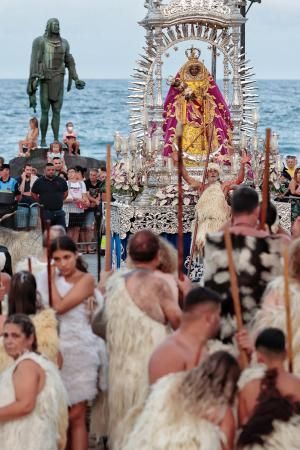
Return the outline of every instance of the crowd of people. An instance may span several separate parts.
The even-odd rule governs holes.
[[[43,175],[37,173],[36,169],[27,161],[20,176],[15,178],[10,176],[10,165],[3,162],[0,167],[0,191],[7,193],[10,198],[0,199],[0,213],[3,218],[1,225],[10,228],[14,228],[18,230],[34,230],[39,224],[43,229],[47,220],[52,225],[59,224],[66,228],[69,234],[76,242],[80,241],[85,243],[84,251],[88,253],[95,253],[95,248],[92,243],[95,242],[95,231],[96,217],[101,207],[101,203],[105,198],[105,187],[106,169],[104,164],[99,168],[91,168],[87,176],[86,169],[80,166],[66,168],[60,143],[53,143],[48,153]]]
[[[1,446],[3,450],[29,448],[88,450],[88,425],[108,450],[184,450],[295,450],[300,448],[300,402],[299,287],[300,238],[283,233],[280,227],[273,229],[273,206],[269,205],[267,224],[264,230],[258,229],[260,207],[257,192],[246,185],[234,190],[231,200],[231,218],[229,226],[239,290],[243,328],[238,328],[230,284],[224,231],[208,234],[206,238],[204,260],[204,278],[200,284],[192,283],[188,277],[178,278],[178,256],[173,246],[149,230],[140,230],[129,238],[126,265],[116,272],[103,272],[97,285],[79,253],[74,240],[68,236],[62,223],[58,223],[50,228],[50,249],[45,234],[39,259],[32,256],[29,272],[28,260],[19,261],[13,276],[1,271],[0,296],[2,311],[0,318],[0,429]],[[287,354],[285,288],[281,254],[287,251],[292,329],[292,352],[293,374],[288,371],[286,363]],[[66,190],[56,183],[61,196],[73,195],[83,181],[72,173]],[[44,178],[33,190],[36,195],[46,195],[42,183],[54,183],[47,171]],[[47,271],[47,255],[50,250],[51,272]],[[55,172],[53,166],[47,162],[46,170]],[[70,219],[80,212],[69,210]],[[94,183],[98,177],[95,171],[90,182]],[[5,257],[1,257],[0,264],[4,267]],[[246,355],[247,367],[241,356]]]
[[[38,120],[35,116],[29,120],[29,127],[28,132],[25,138],[19,141],[19,149],[18,156],[23,157],[28,157],[38,148],[39,124]],[[66,128],[63,134],[62,143],[55,141],[55,144],[59,144],[61,154],[63,149],[71,155],[80,155],[80,143],[77,138],[77,134],[75,130],[72,122],[66,122]],[[51,153],[58,153],[60,152],[53,152],[53,142],[50,147],[50,152],[48,152],[48,158],[51,158]]]

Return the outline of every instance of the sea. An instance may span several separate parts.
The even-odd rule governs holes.
[[[95,79],[86,81],[86,88],[80,92],[74,88],[69,92],[65,92],[61,118],[60,133],[62,137],[67,121],[72,121],[79,140],[81,144],[81,154],[103,160],[105,158],[106,144],[113,144],[114,134],[117,131],[126,136],[130,132],[129,123],[128,88],[129,80]],[[279,148],[282,155],[292,154],[300,157],[300,80],[257,80],[259,99],[260,120],[258,132],[263,138],[265,131],[265,127],[269,127],[279,135]],[[24,138],[27,132],[29,119],[33,116],[33,111],[29,109],[28,98],[26,94],[26,80],[18,79],[0,79],[0,155],[8,161],[16,156],[18,151],[18,141]],[[49,144],[52,140],[52,131],[49,123],[47,139]],[[40,118],[40,110],[38,106],[36,116]]]

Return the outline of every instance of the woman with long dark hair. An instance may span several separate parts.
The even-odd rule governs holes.
[[[67,424],[67,395],[56,366],[41,355],[37,353],[37,340],[34,325],[30,318],[23,314],[16,314],[8,317],[4,325],[3,337],[5,350],[9,357],[13,360],[13,364],[2,373],[0,379],[0,434],[1,450],[19,450],[23,449],[38,450],[61,450],[65,448]]]
[[[31,316],[37,333],[39,345],[38,348],[39,352],[47,357],[57,365],[59,362],[58,322],[55,316],[53,309],[47,308],[43,309],[41,306],[41,296],[37,290],[37,286],[35,278],[29,271],[19,271],[12,278],[10,288],[8,295],[8,316],[15,314],[25,314]],[[0,340],[0,372],[12,362],[4,350],[2,340]],[[0,316],[0,336],[3,330],[1,324],[6,320],[6,316]]]
[[[76,244],[67,236],[62,236],[51,242],[51,253],[55,267],[52,278],[52,306],[58,315],[60,326],[60,347],[64,361],[61,374],[69,396],[70,405],[69,422],[69,443],[71,450],[87,450],[88,442],[88,436],[86,426],[86,409],[87,401],[93,400],[97,393],[97,384],[98,370],[101,362],[100,357],[102,349],[102,340],[92,333],[89,319],[90,319],[89,299],[94,298],[95,281],[92,275],[87,272],[87,268],[77,251]]]

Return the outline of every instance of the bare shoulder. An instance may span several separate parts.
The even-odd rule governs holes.
[[[30,373],[33,374],[38,374],[42,371],[43,371],[42,367],[35,361],[29,358],[21,361],[16,367],[14,371],[14,374],[19,375],[23,374],[22,375]]]
[[[296,400],[300,401],[300,379],[298,376],[291,374],[287,372],[281,373],[278,379],[278,385],[280,392],[284,395],[290,395]]]
[[[154,352],[151,357],[149,363],[149,380],[150,384],[152,384],[162,377],[171,373],[179,372],[185,369],[185,354],[182,348],[177,344],[176,340],[171,336],[164,341]]]
[[[80,273],[82,274],[78,275],[78,280],[76,281],[81,281],[87,284],[95,284],[95,281],[93,275],[90,273]]]

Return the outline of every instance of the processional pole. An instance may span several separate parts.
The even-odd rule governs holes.
[[[231,292],[232,296],[237,326],[237,330],[240,331],[243,329],[243,323],[239,291],[237,275],[236,271],[233,257],[233,253],[232,242],[230,232],[228,226],[224,233],[224,237],[227,254],[228,260],[228,266],[230,277]],[[243,369],[247,367],[248,363],[248,358],[246,352],[243,350],[241,350],[240,361]]]
[[[178,210],[177,214],[178,222],[178,238],[177,242],[178,254],[178,278],[182,281],[184,278],[183,274],[184,254],[183,231],[183,188],[182,184],[183,176],[183,165],[182,146],[182,142],[183,128],[182,124],[178,122],[176,129],[176,133],[178,152]]]
[[[271,128],[266,129],[265,153],[265,160],[264,169],[263,182],[262,197],[262,201],[260,215],[260,229],[263,230],[265,229],[266,220],[267,216],[267,211],[269,203],[269,187],[270,165],[270,156],[271,134]]]
[[[49,306],[52,307],[52,281],[51,262],[51,250],[50,245],[51,247],[50,233],[50,229],[51,223],[48,219],[46,222],[46,232],[47,252],[47,266],[48,286]]]
[[[284,261],[284,297],[285,301],[286,323],[287,349],[288,363],[289,372],[293,374],[293,350],[292,346],[293,334],[292,330],[291,311],[290,301],[289,282],[289,263],[288,248],[285,248],[283,253]]]
[[[202,182],[202,191],[200,194],[201,197],[204,188],[206,176],[207,176],[207,172],[212,145],[213,140],[214,126],[213,122],[212,121],[209,136],[209,142],[208,147],[205,164],[203,173]],[[197,218],[197,210],[196,212],[195,225],[192,243],[190,254],[189,264],[188,269],[188,277],[190,274],[192,261],[194,256],[196,244],[196,238],[199,226]]]
[[[106,221],[106,225],[105,229],[106,233],[106,239],[105,262],[105,271],[108,272],[111,270],[111,146],[107,144],[106,165],[106,169],[107,173],[106,180],[106,217],[105,215]]]

